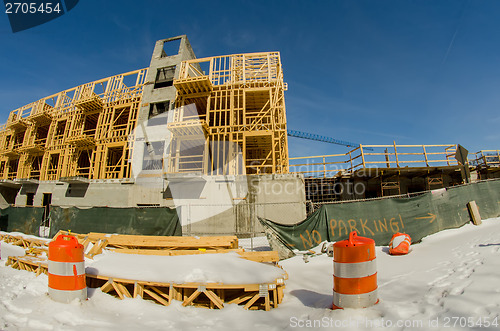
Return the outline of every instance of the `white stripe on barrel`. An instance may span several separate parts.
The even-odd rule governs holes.
[[[370,261],[354,263],[344,263],[334,262],[334,276],[342,278],[358,278],[367,277],[377,273],[376,259]]]
[[[378,296],[377,289],[373,291],[368,293],[351,295],[345,294],[341,294],[334,291],[333,294],[333,300],[335,304],[339,307],[346,308],[354,308],[367,307],[372,306],[376,304],[378,300]]]
[[[49,273],[53,275],[64,276],[74,276],[75,274],[74,270],[76,267],[76,275],[81,275],[85,274],[85,266],[84,262],[59,262],[48,260],[48,267]]]

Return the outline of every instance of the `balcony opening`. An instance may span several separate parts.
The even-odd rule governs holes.
[[[10,144],[12,139],[12,136],[11,135],[7,135],[6,137],[5,144],[5,149],[9,149],[11,148]]]
[[[61,121],[58,121],[56,125],[55,135],[54,136],[54,140],[62,140],[64,137],[66,126],[67,121],[65,120]]]
[[[14,148],[18,148],[22,146],[23,144],[25,133],[25,131],[20,131],[22,132],[16,132],[14,138]]]
[[[85,150],[81,151],[77,161],[77,171],[76,175],[79,176],[83,177],[90,178],[91,171],[91,160],[93,151],[91,150]]]
[[[60,155],[57,153],[55,154],[53,154],[49,155],[49,162],[47,174],[48,176],[48,180],[56,180],[58,176],[59,159]]]
[[[38,126],[36,130],[36,134],[35,143],[45,144],[48,135],[49,127],[50,126]]]
[[[124,148],[121,146],[119,147],[112,147],[108,148],[107,155],[105,171],[105,179],[117,179],[126,177],[126,167],[124,166],[125,162]]]
[[[178,160],[178,172],[202,172],[203,170],[204,151],[205,145],[205,141],[202,139],[197,139],[193,140],[189,139],[179,141],[180,145],[180,148]]]
[[[8,179],[13,180],[17,177],[17,173],[19,161],[19,159],[12,159],[14,160],[9,160],[8,167]]]
[[[174,79],[176,66],[169,66],[167,67],[161,68],[157,70],[156,80],[155,81],[154,88],[161,88],[166,87],[173,86],[173,81]]]
[[[83,131],[84,135],[94,137],[95,135],[97,124],[99,114],[92,114],[90,115],[86,115],[84,119]]]
[[[37,156],[33,157],[30,168],[30,173],[29,178],[32,179],[40,179],[40,173],[42,161],[43,158],[42,155]]]
[[[254,91],[245,91],[245,109],[246,121],[245,125],[254,125],[253,129],[268,129],[272,122],[272,114],[270,111],[270,95],[268,90],[258,90]]]
[[[206,104],[207,98],[201,98],[194,100],[186,100],[187,104],[178,110],[182,111],[182,116],[181,121],[198,120],[206,120]]]
[[[261,134],[252,136],[249,135],[245,136],[245,140],[246,152],[245,156],[246,166],[246,174],[262,174],[266,173],[268,174],[273,173],[274,168],[273,163],[273,159],[272,138],[272,134]]]
[[[113,118],[112,129],[111,127],[112,133],[112,137],[125,136],[128,134],[127,129],[129,123],[130,107],[124,107],[122,108],[116,108],[114,112]]]

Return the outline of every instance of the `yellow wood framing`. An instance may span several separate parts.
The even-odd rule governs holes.
[[[376,168],[380,169],[387,168],[395,169],[420,168],[429,168],[458,167],[458,163],[455,158],[456,145],[397,145],[394,141],[394,145],[362,145],[346,153],[340,154],[312,156],[290,158],[291,163],[290,168],[292,172],[301,173],[308,176],[319,177],[340,177],[355,173],[364,169]]]
[[[103,275],[86,274],[87,287],[100,288],[102,292],[115,295],[122,299],[140,297],[167,306],[174,300],[182,301],[183,306],[194,306],[215,309],[222,309],[226,303],[244,304],[244,309],[260,309],[268,311],[272,308],[277,308],[283,299],[283,292],[287,276],[268,283],[260,284],[243,284],[233,285],[218,283],[183,283],[179,284],[166,282],[152,282],[136,280],[114,278]],[[37,276],[43,273],[48,275],[48,261],[42,258],[25,256],[26,257],[9,257],[5,265],[20,270],[24,270],[36,273]]]
[[[118,179],[130,177],[131,165],[130,160],[133,146],[131,137],[134,131],[146,76],[148,69],[140,69],[81,85],[44,98],[15,110],[10,113],[7,123],[0,127],[0,179],[11,179],[58,180],[62,177],[84,177],[88,179]]]
[[[177,90],[176,105],[173,116],[173,121],[167,125],[173,135],[165,171],[168,173],[195,172],[212,175],[258,174],[269,173],[288,173],[288,153],[284,93],[285,87],[279,52],[262,53],[239,54],[190,60],[181,63],[179,78],[173,81]]]

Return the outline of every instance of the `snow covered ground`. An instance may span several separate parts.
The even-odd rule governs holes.
[[[63,304],[52,301],[47,295],[47,275],[36,276],[32,273],[5,267],[3,262],[6,254],[19,252],[19,248],[1,243],[2,261],[0,265],[0,329],[9,330],[135,330],[139,329],[158,330],[269,330],[327,329],[352,330],[376,329],[381,330],[467,330],[500,329],[495,323],[500,323],[500,218],[484,220],[481,226],[467,225],[459,229],[449,230],[427,237],[406,256],[388,256],[387,247],[377,247],[378,279],[380,303],[367,309],[330,310],[332,299],[332,259],[324,255],[311,257],[306,264],[300,255],[280,263],[289,275],[283,303],[277,308],[270,311],[245,311],[241,306],[229,305],[222,310],[210,310],[192,307],[182,307],[179,301],[166,307],[139,299],[119,300],[98,290],[89,290],[89,300],[82,303]]]

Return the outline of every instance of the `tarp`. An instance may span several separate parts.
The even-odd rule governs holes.
[[[413,242],[417,242],[426,236],[450,228],[458,228],[471,220],[466,204],[470,201],[475,200],[479,208],[480,215],[483,219],[500,216],[500,180],[494,180],[475,183],[466,185],[431,191],[412,198],[391,198],[378,200],[325,204],[303,221],[294,225],[283,225],[264,219],[259,219],[264,226],[270,229],[278,238],[292,249],[307,250],[326,240],[332,242],[347,239],[350,231],[357,231],[358,235],[374,239],[377,245],[387,245],[395,232],[403,232],[410,235]]]
[[[182,236],[182,230],[176,210],[167,207],[155,208],[119,208],[97,207],[82,209],[76,207],[64,208],[55,206],[51,206],[50,211],[50,237],[54,236],[59,230],[70,230],[76,233],[85,233],[94,232],[139,235],[174,236]]]
[[[0,230],[8,232],[21,232],[25,234],[34,235],[38,235],[41,222],[43,217],[44,209],[43,207],[16,207],[10,206],[0,210]]]

